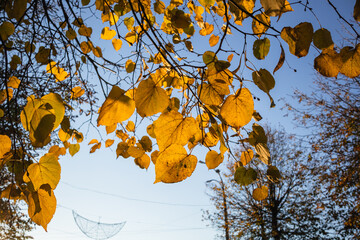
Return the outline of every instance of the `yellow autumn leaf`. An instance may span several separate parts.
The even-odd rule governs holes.
[[[127,125],[126,126],[126,130],[130,132],[134,132],[135,130],[135,125],[133,121],[128,121]]]
[[[258,201],[261,201],[267,198],[268,196],[268,187],[266,186],[261,186],[263,187],[259,187],[255,189],[254,188],[253,194],[253,198]]]
[[[252,159],[254,155],[253,151],[250,149],[248,149],[248,150],[241,153],[241,155],[240,160],[244,167],[245,166],[252,160]]]
[[[57,63],[53,61],[52,61],[47,65],[46,69],[47,73],[50,73],[54,75],[56,79],[56,81],[62,81],[66,79],[69,75],[64,69],[58,66],[57,67]]]
[[[216,35],[212,34],[209,39],[209,43],[210,47],[211,47],[215,46],[218,42],[220,37],[218,36],[214,36]]]
[[[94,153],[96,150],[101,148],[101,142],[98,143],[93,145],[90,150],[90,153]]]
[[[58,157],[54,154],[48,153],[41,157],[39,162],[31,164],[27,169],[27,170],[23,177],[24,182],[29,182],[31,181],[33,185],[36,192],[42,185],[47,184],[52,188],[50,189],[55,189],[57,185],[60,180],[61,167],[58,161]]]
[[[13,95],[13,90],[14,89],[10,88],[6,91],[6,89],[1,90],[0,93],[0,104],[1,104],[6,101],[7,98],[10,101],[12,99]]]
[[[156,85],[153,80],[149,78],[149,79],[141,81],[139,85],[135,94],[135,98],[136,108],[139,115],[143,117],[151,116],[155,114],[163,111],[168,106],[170,102],[169,98],[164,89]]]
[[[129,44],[129,46],[132,46],[137,40],[137,33],[132,31],[133,32],[129,32],[125,35],[125,39]]]
[[[213,85],[206,83],[201,83],[203,84],[199,87],[198,88],[198,95],[201,101],[206,104],[209,105],[213,105],[217,106],[221,104],[223,102],[224,96],[225,95],[220,94],[214,87]]]
[[[120,39],[113,38],[115,39],[112,40],[112,44],[115,50],[117,51],[121,49],[122,45],[122,40]]]
[[[127,73],[130,73],[134,71],[136,66],[136,64],[130,59],[129,58],[126,62],[125,67]]]
[[[264,13],[260,14],[255,15],[255,19],[253,19],[252,23],[252,27],[253,33],[257,35],[260,38],[262,34],[264,34],[268,29],[268,25],[269,27],[271,23],[270,21],[270,17]]]
[[[127,151],[130,156],[136,158],[138,158],[144,155],[145,153],[144,149],[142,149],[141,145],[140,147],[138,146],[129,146],[128,150]]]
[[[206,165],[210,171],[210,169],[215,169],[217,167],[223,162],[224,158],[225,157],[221,154],[218,154],[216,151],[212,150],[206,154],[205,161]]]
[[[86,91],[79,86],[75,86],[77,87],[72,88],[71,94],[71,98],[74,99],[76,99],[82,96],[85,92]]]
[[[340,54],[342,62],[343,63],[339,72],[350,78],[352,78],[356,77],[360,75],[360,44],[357,44],[355,48],[349,47],[345,47],[340,50]]]
[[[148,168],[150,164],[150,157],[146,154],[141,155],[143,156],[134,159],[135,164],[138,166],[142,169],[148,169]]]
[[[11,139],[6,135],[0,135],[0,159],[4,157],[3,156],[11,150]]]
[[[343,64],[341,57],[342,56],[333,49],[324,49],[320,55],[314,59],[314,68],[322,75],[326,77],[336,77],[340,71],[341,68]]]
[[[193,155],[188,155],[185,149],[182,145],[173,144],[160,153],[156,160],[155,169],[156,178],[154,183],[160,182],[169,183],[173,183],[182,181],[188,177],[190,177],[195,169],[197,164],[197,158]]]
[[[121,89],[117,86],[114,86],[110,92],[107,98],[101,107],[99,112],[99,116],[97,120],[98,125],[108,126],[112,126],[113,124],[120,123],[126,120],[131,117],[131,116],[135,110],[135,103],[132,99],[125,95],[124,96],[125,91]]]
[[[220,114],[227,124],[237,129],[244,126],[249,123],[252,117],[252,114],[254,110],[254,105],[253,98],[250,92],[247,88],[239,89],[236,95],[232,95],[228,96],[220,110]]]
[[[51,220],[56,210],[56,199],[54,193],[52,189],[46,189],[40,188],[39,190],[34,192],[30,192],[28,196],[27,195],[28,212],[29,216],[33,222],[34,222],[39,225],[41,225],[47,232],[47,226],[48,224]]]
[[[212,24],[207,23],[209,22],[205,22],[204,26],[199,32],[200,35],[204,36],[208,35],[212,33],[214,29],[214,25]]]
[[[88,144],[88,145],[95,144],[99,143],[100,142],[96,139],[92,139]]]
[[[116,31],[114,30],[109,29],[109,27],[104,27],[102,30],[101,34],[101,38],[105,40],[110,40],[115,37],[116,33]]]
[[[71,156],[73,156],[80,150],[80,146],[77,142],[76,144],[70,144],[69,147],[69,152]]]
[[[183,146],[187,144],[190,138],[196,134],[199,129],[199,127],[195,119],[191,117],[183,117],[181,113],[173,111],[161,114],[159,118],[154,122],[154,130],[159,148],[160,151],[162,151],[169,146],[173,144],[177,144]]]
[[[109,134],[115,131],[117,127],[117,124],[116,123],[110,126],[106,126],[106,130],[107,134]]]
[[[112,146],[114,142],[114,140],[112,139],[107,139],[105,142],[105,146],[106,148]]]
[[[16,88],[14,89],[18,88],[19,85],[21,81],[16,77],[15,76],[11,76],[8,81],[7,86],[9,87]]]

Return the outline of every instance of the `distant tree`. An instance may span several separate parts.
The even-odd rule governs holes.
[[[331,226],[327,226],[322,218],[322,210],[316,205],[319,200],[317,188],[314,184],[310,170],[305,165],[307,157],[306,150],[302,149],[302,144],[292,136],[287,134],[282,130],[270,129],[267,133],[269,150],[271,155],[271,163],[267,168],[255,157],[249,165],[253,168],[259,168],[261,173],[267,178],[257,178],[251,184],[239,182],[233,167],[229,166],[229,172],[221,175],[226,179],[216,182],[209,180],[207,186],[210,191],[210,198],[216,210],[209,210],[205,212],[204,219],[209,220],[214,227],[222,231],[221,239],[275,239],[335,239],[331,232]],[[244,163],[244,158],[237,154],[239,163],[234,162],[236,167]],[[226,228],[228,228],[230,237],[225,238]],[[224,210],[224,200],[225,198],[227,211]],[[224,221],[225,211],[228,219]],[[260,179],[268,179],[264,182]],[[242,151],[241,155],[247,154]]]
[[[322,205],[331,217],[339,221],[336,228],[336,232],[345,236],[351,235],[356,238],[360,238],[360,96],[360,78],[347,78],[343,76],[336,78],[325,78],[318,76],[315,81],[314,90],[311,94],[306,94],[296,90],[294,97],[300,104],[300,106],[288,105],[290,112],[294,114],[300,125],[308,129],[309,135],[304,140],[309,141],[312,147],[313,157],[309,161],[312,167],[312,173],[317,176],[323,192],[323,196],[328,200]]]

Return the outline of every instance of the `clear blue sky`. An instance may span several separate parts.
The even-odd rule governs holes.
[[[47,233],[40,227],[31,233],[36,240],[61,239],[77,240],[88,239],[78,228],[73,219],[71,210],[75,210],[81,215],[90,219],[107,223],[127,222],[123,229],[112,239],[141,240],[183,240],[214,239],[216,231],[206,226],[206,222],[202,222],[202,209],[208,209],[210,203],[206,194],[205,181],[210,179],[217,178],[213,171],[208,171],[205,165],[199,164],[191,177],[182,182],[175,184],[153,183],[155,178],[153,163],[147,171],[138,168],[131,159],[116,159],[116,146],[89,154],[89,147],[85,144],[98,135],[94,132],[90,131],[81,148],[80,152],[73,157],[66,155],[60,159],[62,169],[60,182],[55,192],[57,198],[58,208],[48,227]],[[312,68],[314,56],[319,55],[313,46],[308,56],[301,59],[298,59],[290,54],[285,43],[286,59],[290,66],[297,69],[296,73],[288,68],[287,62],[275,75],[276,87],[270,92],[277,103],[276,109],[269,109],[269,101],[266,95],[257,90],[255,91],[262,101],[256,104],[256,108],[264,118],[263,123],[268,122],[274,124],[280,123],[285,126],[288,131],[295,132],[290,118],[281,117],[286,113],[279,110],[282,104],[278,99],[292,94],[294,88],[299,88],[307,92],[314,76]],[[276,19],[271,18],[279,30],[284,26],[294,26],[303,20],[304,13],[308,22],[312,22],[315,30],[319,28],[317,21],[309,11],[304,12],[302,7],[296,5],[294,13],[287,13],[282,16],[279,23],[275,23]],[[340,26],[337,16],[329,18],[329,14],[335,16],[334,11],[329,8],[325,0],[310,1],[316,14],[324,28],[332,29]],[[260,68],[268,68],[272,71],[278,60],[280,54],[277,41],[270,38],[272,46],[269,54],[263,62],[256,60],[252,56],[252,61]],[[339,11],[349,18],[352,14],[352,10],[355,1],[334,1],[334,4],[339,7]],[[196,154],[199,160],[204,160],[205,152],[200,150]],[[339,32],[332,31],[334,40],[339,38]],[[249,57],[251,56],[252,45],[248,44]],[[251,20],[244,20],[244,25],[251,25]],[[200,42],[194,42],[194,47],[201,46]],[[230,44],[237,44],[234,39]],[[247,77],[251,78],[250,71]],[[336,42],[339,46],[342,42]]]

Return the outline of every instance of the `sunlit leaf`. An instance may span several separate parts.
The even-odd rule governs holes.
[[[207,23],[209,22],[205,22],[204,26],[199,32],[200,35],[204,36],[208,35],[212,33],[214,29],[214,25],[212,24]]]
[[[150,157],[146,154],[141,155],[143,156],[134,159],[135,164],[138,166],[142,169],[148,169],[148,168],[150,164]]]
[[[263,187],[259,187],[255,189],[254,188],[253,194],[253,198],[258,201],[260,201],[265,200],[268,196],[268,187],[266,186],[261,186]]]
[[[240,160],[244,167],[245,166],[252,160],[252,159],[254,155],[253,151],[250,149],[248,149],[248,150],[241,153],[241,155]]]
[[[156,160],[155,169],[156,178],[155,183],[160,182],[169,183],[173,183],[182,181],[188,177],[190,177],[195,169],[197,164],[197,158],[193,155],[188,155],[185,149],[182,145],[173,144],[161,152]]]
[[[144,150],[147,152],[151,152],[152,150],[152,143],[151,139],[147,136],[143,136],[139,142]]]
[[[91,147],[90,152],[91,153],[93,153],[97,150],[101,148],[101,142],[95,144]]]
[[[24,174],[23,179],[26,183],[27,182],[31,181],[33,185],[36,192],[42,185],[47,184],[52,188],[50,189],[55,189],[60,179],[61,168],[56,155],[49,153],[41,157],[39,162],[31,164],[27,169],[26,173]]]
[[[69,152],[71,156],[73,156],[80,150],[80,146],[77,142],[76,144],[70,144],[69,147]]]
[[[172,111],[170,112],[161,114],[159,118],[154,122],[154,130],[159,148],[160,151],[162,151],[170,145],[175,144],[183,146],[188,143],[189,139],[198,131],[198,125],[195,119],[191,117],[184,117],[178,112]]]
[[[154,3],[154,11],[159,14],[163,14],[165,10],[165,4],[160,0],[156,0]]]
[[[121,39],[116,39],[115,37],[112,41],[112,44],[114,48],[116,51],[120,50],[122,46],[122,42]]]
[[[85,92],[86,91],[79,86],[77,86],[73,88],[71,92],[71,97],[72,99],[76,99],[82,96]]]
[[[341,57],[342,56],[335,51],[336,50],[330,49],[325,49],[319,56],[314,59],[314,68],[322,75],[328,77],[336,77],[340,71],[341,68],[343,64]]]
[[[211,47],[215,46],[218,42],[220,38],[219,36],[215,36],[213,33],[210,37],[209,42],[210,47]]]
[[[128,121],[127,125],[126,126],[126,130],[130,132],[134,132],[135,130],[135,125],[133,121]]]
[[[56,210],[56,199],[54,195],[54,193],[52,189],[46,189],[40,188],[38,191],[34,192],[30,192],[28,196],[27,195],[28,211],[29,217],[30,217],[32,221],[39,225],[41,225],[47,232],[47,226],[48,224],[51,220]]]
[[[11,76],[8,80],[7,85],[9,87],[16,88],[14,89],[18,88],[19,85],[21,81],[16,77],[15,76]]]
[[[355,49],[351,47],[345,47],[341,49],[340,53],[341,59],[343,63],[339,73],[341,73],[348,77],[352,78],[356,77],[360,75],[360,44],[357,44],[355,48]]]
[[[131,117],[131,116],[135,110],[135,101],[128,97],[129,96],[124,95],[125,91],[116,86],[114,86],[103,104],[100,109],[99,114],[97,121],[98,125],[108,126],[112,126],[113,124],[120,123],[126,120]]]
[[[110,40],[115,37],[116,33],[116,31],[114,30],[109,29],[109,27],[104,27],[102,30],[101,34],[101,38],[105,40]]]
[[[124,23],[127,28],[129,31],[131,30],[133,26],[135,21],[133,17],[127,17],[125,18],[124,19]]]
[[[0,159],[8,152],[10,151],[11,147],[11,139],[6,135],[0,135]]]
[[[269,27],[271,22],[270,21],[270,17],[267,15],[263,13],[264,14],[259,14],[255,15],[255,19],[253,19],[252,23],[252,27],[253,33],[257,35],[259,37],[267,31]]]
[[[57,63],[53,61],[52,60],[49,64],[48,62],[46,69],[47,73],[50,73],[54,75],[56,79],[56,81],[62,81],[66,79],[69,75],[64,69],[58,66],[57,67]]]
[[[164,89],[156,85],[154,81],[150,77],[149,79],[141,81],[138,87],[136,92],[135,97],[136,108],[139,115],[143,117],[151,116],[155,114],[163,111],[169,104],[169,98]]]
[[[220,114],[227,124],[237,129],[244,126],[250,122],[254,108],[253,98],[250,92],[247,88],[239,89],[236,95],[231,95],[227,97],[225,101],[220,110]]]
[[[205,161],[206,165],[208,168],[209,169],[214,169],[220,165],[223,162],[224,158],[223,154],[219,154],[215,151],[211,150],[206,154]]]

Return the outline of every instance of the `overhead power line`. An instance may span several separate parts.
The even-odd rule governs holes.
[[[199,207],[204,207],[211,206],[208,204],[191,204],[164,202],[148,200],[140,199],[136,198],[132,198],[117,194],[100,191],[93,189],[86,188],[82,187],[75,186],[66,182],[62,181],[60,182],[66,185],[75,189],[91,192],[104,195],[110,196],[127,200],[134,201],[149,203],[154,204],[167,205],[172,206]]]

